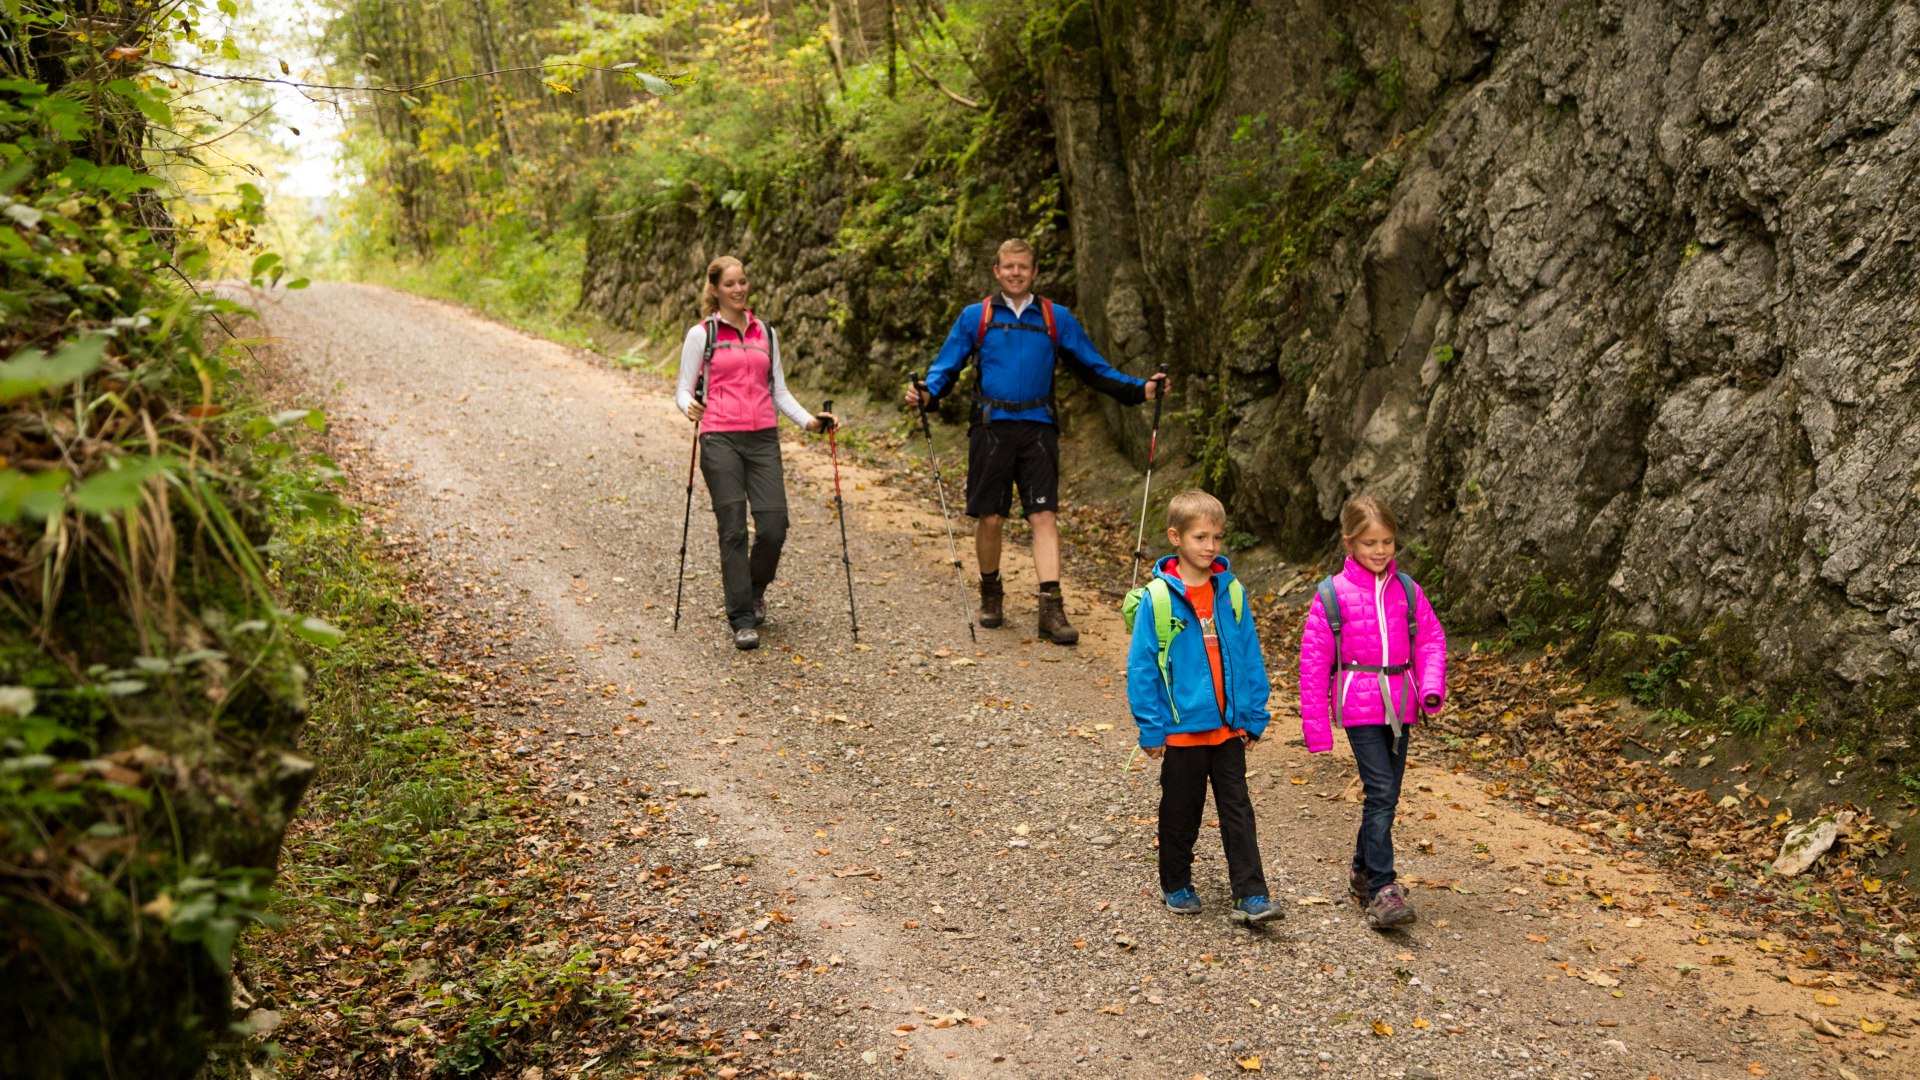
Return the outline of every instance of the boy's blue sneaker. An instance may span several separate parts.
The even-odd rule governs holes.
[[[1191,886],[1165,894],[1165,902],[1170,910],[1179,914],[1199,914],[1203,908],[1196,892]]]
[[[1235,900],[1228,916],[1234,921],[1250,924],[1258,924],[1277,919],[1282,916],[1283,910],[1279,905],[1272,902],[1264,894]]]

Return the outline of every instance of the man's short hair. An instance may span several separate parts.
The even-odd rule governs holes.
[[[1168,505],[1167,522],[1169,526],[1184,535],[1190,527],[1202,521],[1224,527],[1227,521],[1227,513],[1223,504],[1214,496],[1200,489],[1189,489],[1174,496]]]
[[[1031,263],[1037,259],[1034,247],[1024,239],[1015,238],[1004,241],[997,250],[995,265],[1002,265],[1009,254],[1025,254]]]

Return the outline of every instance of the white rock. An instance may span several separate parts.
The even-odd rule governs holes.
[[[1804,872],[1834,844],[1841,828],[1851,824],[1854,814],[1850,812],[1822,815],[1789,830],[1782,844],[1780,853],[1772,865],[1774,872],[1789,877]]]

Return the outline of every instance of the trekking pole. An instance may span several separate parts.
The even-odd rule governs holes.
[[[679,569],[677,577],[675,602],[672,629],[676,634],[680,618],[690,521],[694,476],[699,450],[700,421],[696,420],[695,425],[686,484],[686,497],[682,537],[679,554]],[[704,364],[694,395],[695,401],[703,404],[706,370]]]
[[[1166,396],[1166,379],[1159,379],[1160,386],[1155,398],[1141,514],[1133,560],[1131,587],[1137,587],[1138,572],[1141,560],[1144,556],[1144,529],[1150,496],[1151,480],[1157,448],[1158,429],[1161,417],[1161,408]]]
[[[971,641],[977,644],[977,636],[968,600],[963,565],[958,554],[952,519],[944,491],[944,483],[931,438],[926,406],[926,393],[924,381],[913,378],[910,383],[920,392],[918,410],[920,424],[926,444],[930,465],[934,473],[949,539],[951,559],[956,570],[964,614]]]
[[[837,459],[837,424],[823,417],[822,422],[826,424],[834,477],[836,508],[839,518],[843,552],[843,565],[845,570],[849,603],[849,612],[853,641],[858,644],[858,626],[847,534],[846,518]],[[823,407],[823,414],[832,414],[832,400],[827,400]]]
[[[678,624],[680,620],[688,539],[689,535],[694,473],[698,457],[699,437],[699,426],[696,422],[692,443],[686,485],[686,498],[682,538],[679,553],[679,569],[677,579],[672,629],[677,633]]]

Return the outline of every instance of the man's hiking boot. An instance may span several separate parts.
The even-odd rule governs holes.
[[[760,637],[756,628],[750,626],[733,629],[733,642],[736,649],[743,651],[757,649],[760,643]]]
[[[1166,905],[1173,912],[1179,914],[1197,914],[1201,912],[1202,906],[1196,891],[1191,886],[1164,894]]]
[[[978,623],[981,628],[997,628],[1004,624],[1004,584],[997,572],[992,578],[982,577],[980,581],[980,610]]]
[[[1387,885],[1377,892],[1367,906],[1366,912],[1370,925],[1375,929],[1381,930],[1394,928],[1410,924],[1416,920],[1416,913],[1407,901],[1404,888],[1396,883]]]
[[[1079,632],[1069,624],[1065,613],[1062,593],[1044,591],[1038,594],[1039,602],[1038,636],[1058,645],[1075,645],[1079,639]]]
[[[766,603],[763,596],[756,596],[753,601],[752,612],[755,628],[764,624],[767,616]]]
[[[1284,914],[1280,905],[1273,903],[1266,895],[1256,895],[1235,900],[1228,916],[1233,921],[1251,925],[1255,925],[1278,919]]]
[[[1349,894],[1355,903],[1363,907],[1368,903],[1370,898],[1368,878],[1364,870],[1351,870],[1349,877]]]

